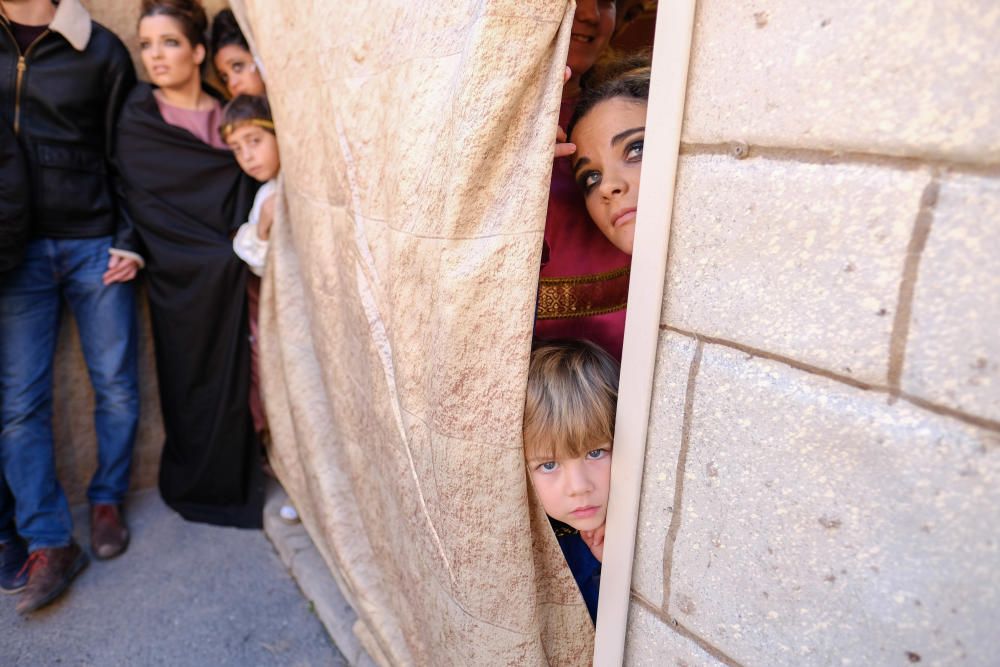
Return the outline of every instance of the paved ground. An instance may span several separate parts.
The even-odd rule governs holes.
[[[60,601],[24,620],[15,613],[16,596],[0,596],[0,666],[18,665],[169,665],[174,666],[275,665],[290,666],[347,665],[263,533],[195,524],[183,521],[163,504],[155,490],[134,495],[126,506],[133,539],[126,554],[106,563],[94,559]],[[85,507],[76,514],[77,539],[84,548],[88,547]]]

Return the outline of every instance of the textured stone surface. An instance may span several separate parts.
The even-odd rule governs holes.
[[[1000,641],[1000,535],[1000,436],[899,402],[889,406],[883,394],[870,393],[721,346],[706,345],[697,382],[682,505],[682,522],[672,560],[670,612],[699,636],[743,664],[898,664],[906,664],[911,654],[926,664],[994,665]]]
[[[647,440],[634,560],[632,580],[632,588],[654,604],[660,604],[663,597],[663,558],[664,540],[670,524],[676,479],[675,475],[680,450],[687,380],[696,345],[693,339],[670,332],[663,332],[660,337],[652,405],[650,411],[651,418]]]
[[[96,466],[97,444],[93,418],[94,396],[79,343],[77,330],[71,314],[64,309],[54,365],[53,390],[53,432],[57,473],[71,504],[86,502],[86,490]],[[161,415],[148,307],[144,292],[140,292],[139,304],[139,364],[140,420],[134,448],[130,483],[132,491],[156,486],[164,436]]]
[[[1000,79],[1000,9],[995,1],[861,3],[854,0],[833,0],[821,3],[781,0],[764,3],[746,0],[713,0],[699,3],[684,127],[684,141],[711,143],[736,140],[773,146],[815,148],[901,155],[924,155],[994,165],[1000,158],[1000,87],[992,83]]]
[[[724,338],[872,383],[886,383],[890,337],[905,255],[923,189],[931,177],[925,170],[901,171],[879,166],[856,164],[807,164],[759,158],[743,160],[717,155],[699,155],[682,158],[678,183],[679,198],[672,228],[663,322],[683,329]]]
[[[707,653],[694,642],[684,637],[642,606],[634,602],[630,604],[628,631],[626,637],[624,660],[623,664],[629,667],[715,667],[724,664]]]
[[[927,244],[921,259],[912,312],[909,337],[902,381],[903,390],[939,404],[1000,422],[1000,233],[1000,178],[955,175],[944,178]]]

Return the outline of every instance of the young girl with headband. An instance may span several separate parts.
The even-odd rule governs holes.
[[[277,185],[276,181],[280,168],[280,160],[274,126],[266,98],[258,96],[239,95],[226,105],[219,134],[233,152],[239,166],[246,174],[263,183],[257,192],[247,220],[238,230],[233,240],[234,250],[256,276],[262,276],[265,264],[269,237],[274,218],[274,196]]]
[[[236,255],[245,262],[255,276],[262,276],[265,267],[271,228],[273,224],[280,159],[274,125],[267,99],[262,96],[238,95],[224,108],[220,136],[232,151],[241,169],[252,178],[263,183],[257,192],[247,220],[238,230],[233,240],[233,249]],[[256,430],[264,437],[267,426],[259,384],[258,302],[256,289],[248,289],[250,342],[252,355],[251,380],[251,404]],[[297,523],[298,515],[293,505],[285,503],[279,510],[279,517],[287,523]]]

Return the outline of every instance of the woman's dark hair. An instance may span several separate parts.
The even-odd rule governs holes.
[[[233,12],[229,9],[224,9],[214,17],[211,29],[211,52],[216,55],[222,47],[234,45],[250,52],[249,45],[241,30]]]
[[[263,127],[274,133],[272,118],[269,104],[265,96],[239,95],[233,99],[223,108],[222,119],[219,131],[224,141],[232,131],[244,124],[253,123]]]
[[[162,15],[172,17],[180,24],[182,31],[192,46],[202,45],[207,47],[206,40],[206,34],[208,26],[207,16],[203,6],[199,0],[142,0],[139,21],[146,17]]]
[[[644,102],[648,100],[651,68],[651,59],[648,51],[642,51],[628,56],[616,58],[594,67],[581,81],[581,93],[571,120],[567,128],[567,136],[571,135],[576,124],[600,102],[617,97],[622,97]]]

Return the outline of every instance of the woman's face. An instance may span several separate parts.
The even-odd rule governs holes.
[[[139,43],[141,59],[152,83],[164,89],[181,89],[191,84],[192,80],[200,81],[199,67],[204,60],[206,52],[203,45],[193,46],[185,35],[180,23],[172,17],[163,15],[155,15],[142,18],[139,24]]]
[[[245,95],[260,96],[265,94],[265,86],[250,52],[235,43],[220,48],[214,57],[213,61],[220,78],[231,96]]]
[[[578,77],[590,69],[607,47],[615,27],[616,15],[616,7],[615,0],[578,0],[574,16],[567,64],[571,69],[574,77]]]
[[[635,217],[638,198],[647,105],[646,101],[620,97],[615,97],[598,103],[575,125],[570,141],[576,144],[577,150],[572,157],[574,177],[583,193],[587,209],[593,221],[612,244],[625,253],[631,255],[633,250]]]

